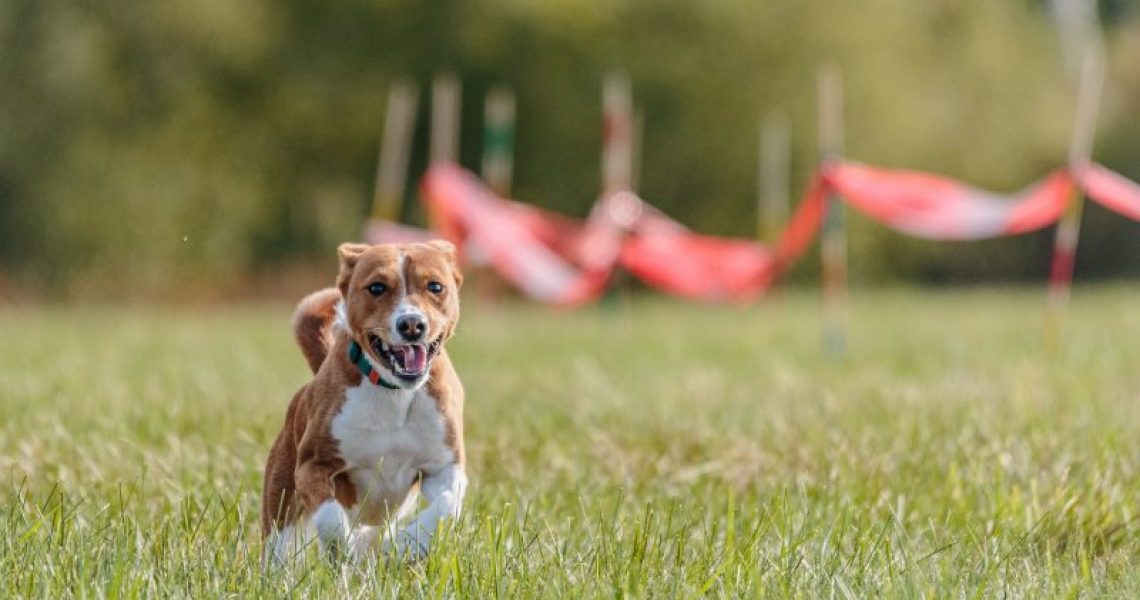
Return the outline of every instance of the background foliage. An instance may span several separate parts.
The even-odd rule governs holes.
[[[615,69],[628,73],[646,125],[641,191],[646,198],[697,230],[726,235],[753,235],[757,122],[769,110],[783,110],[793,121],[795,191],[810,177],[815,157],[815,71],[820,62],[834,58],[843,69],[846,92],[846,154],[877,164],[941,171],[984,187],[1012,191],[1063,162],[1074,101],[1046,5],[1035,1],[797,0],[690,2],[680,0],[554,1],[421,0],[245,1],[8,0],[0,10],[0,168],[0,286],[103,292],[126,286],[140,293],[177,289],[188,281],[210,286],[307,263],[329,264],[332,244],[355,235],[368,206],[387,87],[396,76],[426,84],[443,69],[460,73],[465,83],[462,162],[478,165],[483,92],[496,83],[509,83],[519,95],[516,197],[577,215],[584,214],[599,188],[600,80]],[[855,279],[903,278],[920,281],[1044,277],[1051,238],[1048,232],[1014,240],[965,245],[913,242],[855,218],[851,229],[852,261]],[[1110,66],[1095,155],[1111,167],[1140,179],[1140,61],[1140,20],[1132,2],[1102,2]],[[1111,277],[1135,272],[1140,250],[1137,226],[1089,208],[1078,274]],[[422,116],[417,130],[416,175],[424,168],[427,122]],[[408,219],[421,219],[410,186]]]

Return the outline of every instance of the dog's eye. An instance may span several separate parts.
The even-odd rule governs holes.
[[[385,292],[386,288],[385,284],[380,283],[373,283],[366,287],[367,292],[375,297],[379,296]]]
[[[438,294],[443,293],[444,287],[440,282],[431,281],[426,286],[428,291],[434,294]]]

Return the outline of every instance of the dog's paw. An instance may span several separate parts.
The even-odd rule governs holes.
[[[348,541],[348,557],[354,563],[358,564],[365,563],[371,560],[375,560],[377,547],[378,532],[378,528],[361,526],[356,528],[349,534]]]
[[[338,560],[343,556],[348,545],[351,525],[348,515],[337,501],[331,500],[321,505],[313,514],[312,521],[321,548],[331,559]]]
[[[427,557],[429,541],[427,534],[422,533],[418,535],[405,529],[390,537],[385,538],[382,545],[382,552],[387,558],[408,562],[418,562]]]

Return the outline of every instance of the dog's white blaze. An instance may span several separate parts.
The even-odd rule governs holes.
[[[389,321],[390,333],[390,339],[397,340],[403,339],[398,328],[399,319],[405,316],[417,316],[427,322],[425,315],[418,308],[408,301],[408,287],[410,282],[405,279],[405,263],[406,259],[405,255],[401,253],[398,260],[400,277],[400,295],[398,298]],[[423,339],[430,339],[432,332],[429,330],[424,332]]]
[[[331,423],[331,433],[339,445],[340,455],[346,463],[345,470],[357,491],[357,505],[346,508],[353,523],[367,525],[384,525],[389,519],[400,516],[402,507],[409,508],[414,505],[414,495],[409,494],[418,476],[423,473],[425,495],[428,490],[428,481],[436,474],[452,466],[455,460],[453,453],[445,444],[445,425],[433,399],[423,390],[388,390],[364,382],[359,386],[346,390],[346,402]]]

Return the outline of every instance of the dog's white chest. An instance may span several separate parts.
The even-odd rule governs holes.
[[[364,383],[346,391],[346,401],[331,423],[331,434],[338,443],[341,456],[346,464],[345,470],[357,490],[357,504],[349,510],[358,521],[370,525],[383,523],[403,504],[420,474],[434,472],[454,461],[453,453],[445,444],[445,423],[433,400],[422,388],[414,392],[392,391]]]

